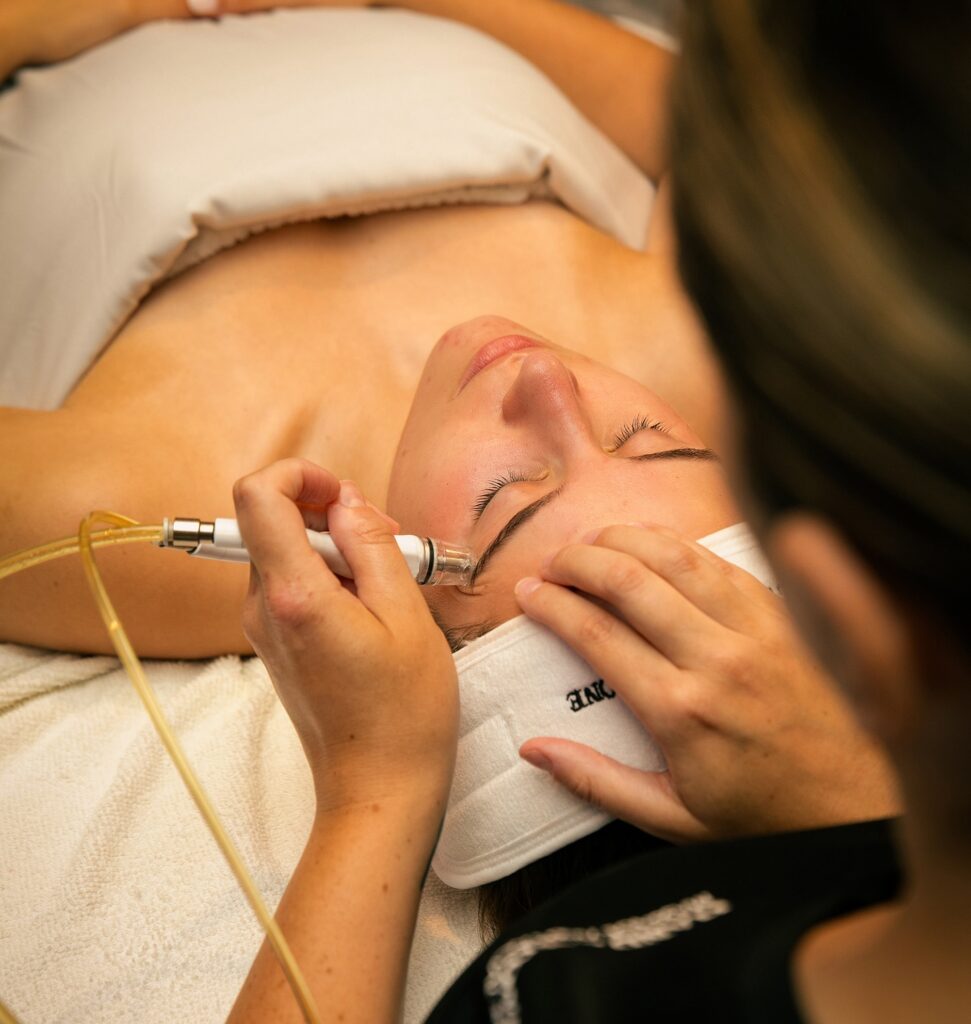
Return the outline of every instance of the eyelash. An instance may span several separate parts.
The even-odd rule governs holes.
[[[480,517],[489,503],[502,488],[510,484],[521,482],[534,482],[539,479],[510,469],[507,474],[493,479],[486,489],[476,499],[473,509],[476,519]]]
[[[616,451],[635,435],[643,430],[655,430],[666,434],[671,432],[661,421],[653,421],[642,415],[637,415],[614,436],[612,451]]]
[[[533,477],[511,469],[505,475],[495,478],[477,498],[473,506],[473,512],[476,520],[482,515],[490,502],[502,488],[513,483],[526,482],[535,482],[543,477]],[[612,451],[616,451],[639,432],[646,430],[655,430],[665,434],[670,433],[669,429],[660,421],[651,421],[649,417],[638,415],[622,427],[614,437]]]

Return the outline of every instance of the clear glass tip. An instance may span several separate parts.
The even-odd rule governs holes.
[[[471,581],[475,560],[472,549],[452,544],[428,537],[431,556],[429,570],[426,578],[420,582],[425,586],[450,585],[468,585]]]

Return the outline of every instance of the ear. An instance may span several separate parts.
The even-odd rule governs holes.
[[[908,621],[877,575],[828,521],[802,511],[782,516],[771,523],[766,535],[766,549],[776,568],[784,596],[804,636],[830,673],[841,683],[862,724],[885,747],[893,749],[907,743],[917,719],[920,695]]]

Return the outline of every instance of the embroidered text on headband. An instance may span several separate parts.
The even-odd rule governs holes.
[[[575,798],[544,772],[524,762],[517,753],[521,743],[537,735],[554,735],[583,742],[643,771],[664,769],[664,759],[636,719],[585,662],[551,632],[521,615],[455,654],[459,678],[461,709],[460,734],[455,773],[441,837],[431,864],[437,875],[452,888],[470,888],[501,878],[593,832],[610,821],[610,816]],[[772,573],[746,524],[740,523],[703,538],[698,542],[775,589]]]

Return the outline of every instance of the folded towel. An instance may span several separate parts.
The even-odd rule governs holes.
[[[549,630],[520,615],[455,654],[460,684],[460,734],[455,773],[443,829],[433,860],[433,870],[447,885],[462,889],[481,885],[505,876],[603,827],[612,817],[573,796],[547,774],[523,761],[517,752],[522,743],[535,736],[556,736],[582,742],[635,768],[653,772],[665,768],[662,753],[627,707],[584,661]],[[768,586],[774,586],[771,571],[746,524],[737,524],[698,541],[721,557],[747,570]]]
[[[552,84],[526,60],[488,37],[453,22],[392,10],[282,10],[213,21],[159,22],[144,26],[61,65],[21,71],[17,84],[0,98],[0,404],[55,408],[154,285],[258,230],[318,218],[454,203],[520,203],[534,197],[553,198],[625,244],[638,248],[644,241],[653,188],[628,159],[581,116]]]

